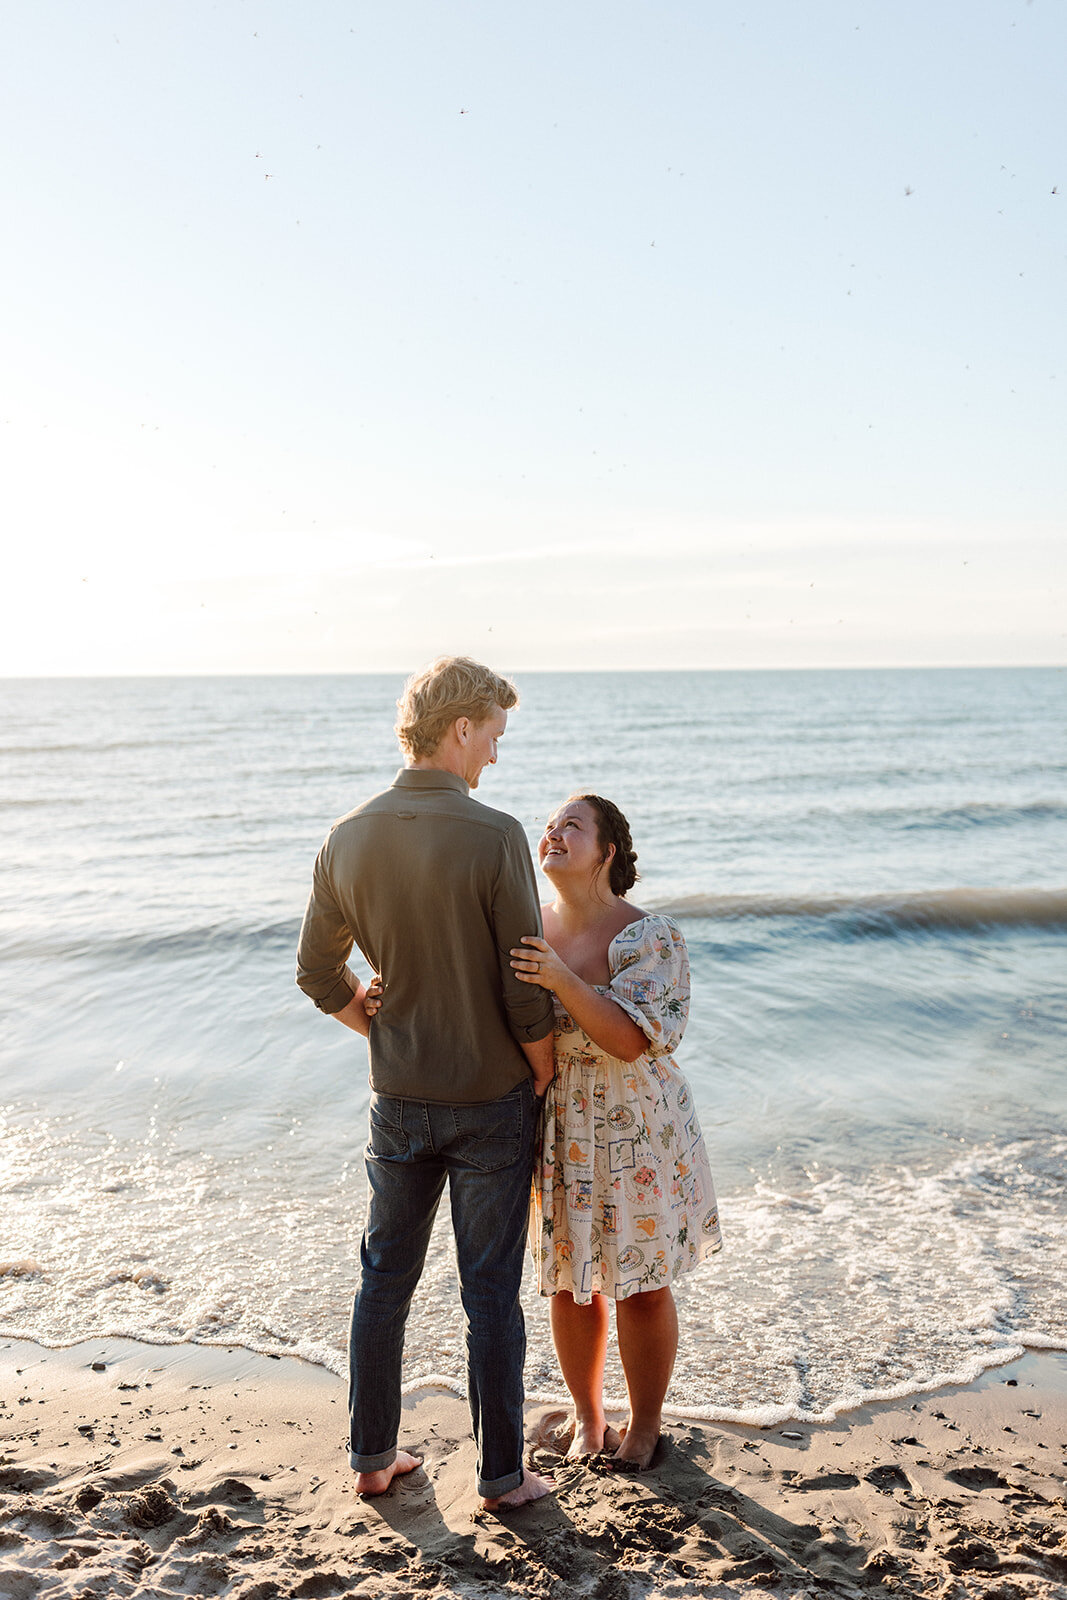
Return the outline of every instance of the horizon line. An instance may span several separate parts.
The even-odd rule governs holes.
[[[720,673],[787,673],[848,672],[1059,671],[1067,668],[1067,661],[1055,662],[866,663],[862,664],[734,666],[553,667],[529,667],[507,668],[508,672],[518,675],[626,675]],[[134,672],[32,673],[0,674],[0,683],[66,682],[283,678],[406,677],[421,667],[401,667],[318,670],[314,669],[221,671],[201,670]]]

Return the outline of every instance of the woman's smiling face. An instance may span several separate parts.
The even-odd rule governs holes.
[[[599,838],[597,817],[593,807],[584,801],[571,801],[562,806],[548,821],[538,847],[538,857],[542,869],[551,880],[556,874],[577,874],[592,879],[606,859]],[[615,852],[609,847],[608,861]]]

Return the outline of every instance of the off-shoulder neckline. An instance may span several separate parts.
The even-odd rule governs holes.
[[[595,984],[590,987],[599,990],[610,990],[615,974],[611,971],[610,960],[610,953],[617,940],[630,929],[645,921],[657,919],[666,921],[670,920],[661,913],[646,913],[641,917],[636,918],[631,922],[625,925],[609,942],[607,949],[609,960],[609,980],[607,984]]]
[[[609,942],[608,948],[609,952],[613,944],[630,930],[643,922],[655,919],[666,921],[670,920],[661,913],[646,913],[642,916],[634,919],[623,927]]]

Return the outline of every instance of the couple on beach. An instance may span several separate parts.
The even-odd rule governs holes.
[[[407,681],[395,729],[406,760],[392,786],[334,824],[318,856],[300,937],[297,982],[321,1010],[368,1038],[372,1095],[366,1160],[370,1198],[350,1333],[350,1458],[361,1494],[379,1494],[421,1460],[398,1447],[404,1328],[447,1177],[465,1322],[469,1400],[478,1454],[477,1487],[487,1509],[515,1507],[549,1494],[552,1482],[523,1467],[524,1323],[519,1297],[527,1230],[563,1376],[575,1404],[570,1455],[600,1455],[623,1471],[647,1469],[655,1450],[679,1333],[670,1282],[721,1244],[712,1180],[688,1085],[671,1058],[685,1027],[690,992],[683,936],[668,918],[645,913],[625,899],[636,879],[629,827],[616,806],[597,795],[574,795],[551,816],[539,845],[539,860],[556,898],[539,910],[528,845],[521,823],[470,798],[519,698],[512,683],[466,657],[445,657]],[[628,1425],[618,1433],[606,1424],[602,1390],[611,1297],[630,1407]],[[368,988],[346,966],[355,944],[379,976]]]

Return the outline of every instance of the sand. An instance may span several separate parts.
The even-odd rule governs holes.
[[[355,1496],[345,1450],[345,1402],[342,1382],[319,1368],[237,1351],[98,1339],[58,1353],[24,1342],[0,1341],[0,1596],[88,1600],[92,1597],[224,1595],[246,1600],[304,1596],[551,1597],[555,1600],[641,1600],[647,1596],[855,1596],[885,1593],[1014,1599],[1067,1596],[1067,1355],[1035,1354],[988,1373],[976,1384],[855,1410],[831,1424],[749,1428],[671,1419],[653,1471],[637,1478],[561,1461],[549,1443],[560,1417],[544,1405],[528,1408],[533,1463],[556,1476],[556,1495],[504,1518],[481,1510],[473,1485],[474,1454],[465,1404],[447,1391],[425,1390],[407,1402],[401,1444],[425,1451],[425,1466],[372,1502]]]

